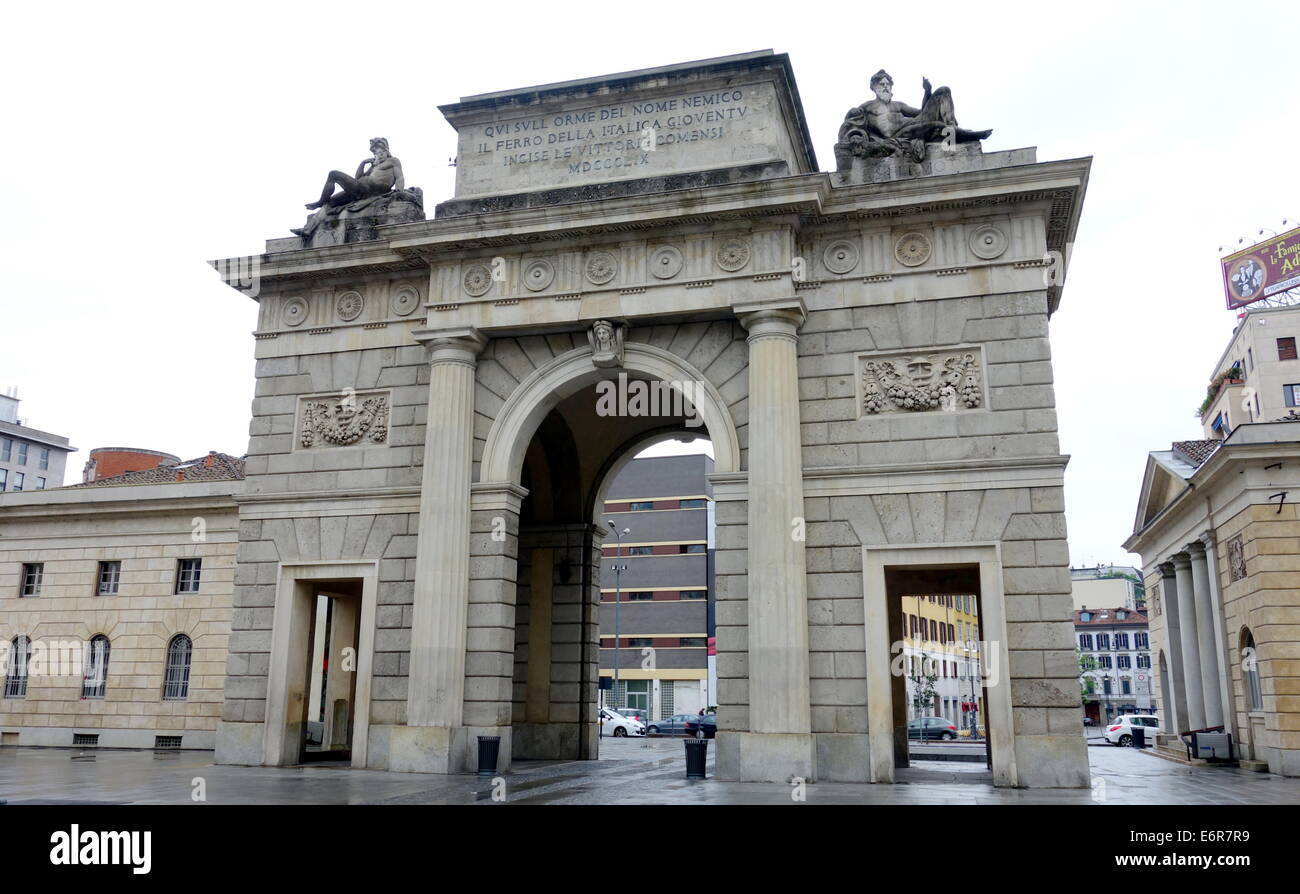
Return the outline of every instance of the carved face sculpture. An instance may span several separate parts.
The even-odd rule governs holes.
[[[933,365],[931,359],[924,357],[915,357],[907,362],[906,369],[910,380],[914,387],[925,387],[929,384],[933,376]]]
[[[593,332],[598,350],[605,352],[609,351],[613,349],[613,327],[608,323],[604,321],[598,321],[593,326]]]
[[[356,409],[355,402],[346,400],[342,400],[334,406],[334,415],[336,420],[343,425],[348,425],[352,420],[356,414]]]
[[[873,79],[871,83],[871,88],[879,101],[888,103],[892,101],[892,89],[893,83],[891,78],[887,75],[882,78]]]

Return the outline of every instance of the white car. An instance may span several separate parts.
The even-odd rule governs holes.
[[[1154,715],[1124,715],[1106,726],[1104,736],[1110,744],[1127,747],[1133,744],[1133,728],[1143,728],[1145,735],[1145,742],[1148,747],[1154,745],[1155,736],[1161,731],[1158,718]]]
[[[643,736],[647,733],[645,725],[634,719],[626,717],[608,708],[601,708],[600,713],[600,719],[602,726],[602,736],[625,737],[631,735]]]

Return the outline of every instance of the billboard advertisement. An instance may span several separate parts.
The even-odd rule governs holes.
[[[1221,260],[1228,309],[1236,309],[1300,286],[1300,227],[1230,255]]]

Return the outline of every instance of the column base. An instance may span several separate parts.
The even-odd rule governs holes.
[[[1086,741],[1080,735],[1059,736],[1017,735],[1014,739],[1016,775],[1015,786],[1025,788],[1088,788],[1091,784]],[[1008,784],[995,779],[995,785]]]
[[[389,737],[388,769],[392,771],[449,774],[468,772],[470,768],[468,762],[468,729],[464,727],[416,726],[397,726],[391,728]]]
[[[795,777],[809,783],[817,780],[817,749],[812,734],[728,732],[719,731],[716,738],[716,772],[719,779],[728,781],[789,783]]]
[[[816,747],[816,768],[818,781],[828,782],[867,783],[871,781],[869,734],[818,733],[813,735]]]
[[[238,722],[218,721],[216,733],[214,763],[225,765],[260,766],[264,763],[263,757],[265,724],[260,722]]]

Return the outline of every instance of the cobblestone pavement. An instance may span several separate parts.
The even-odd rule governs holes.
[[[801,793],[809,804],[1300,804],[1300,780],[1228,768],[1186,767],[1132,749],[1104,746],[1088,748],[1093,775],[1092,790],[995,790],[983,765],[949,761],[920,761],[900,774],[896,785],[812,784],[797,793],[792,785],[687,781],[681,739],[605,740],[601,744],[601,761],[523,761],[503,780],[359,770],[327,764],[282,769],[214,766],[207,752],[168,753],[19,748],[0,749],[0,797],[13,805],[45,803],[191,803],[197,780],[202,780],[208,803],[235,804],[392,804],[603,803],[634,804],[783,804]],[[710,742],[708,772],[712,777],[714,747]]]

